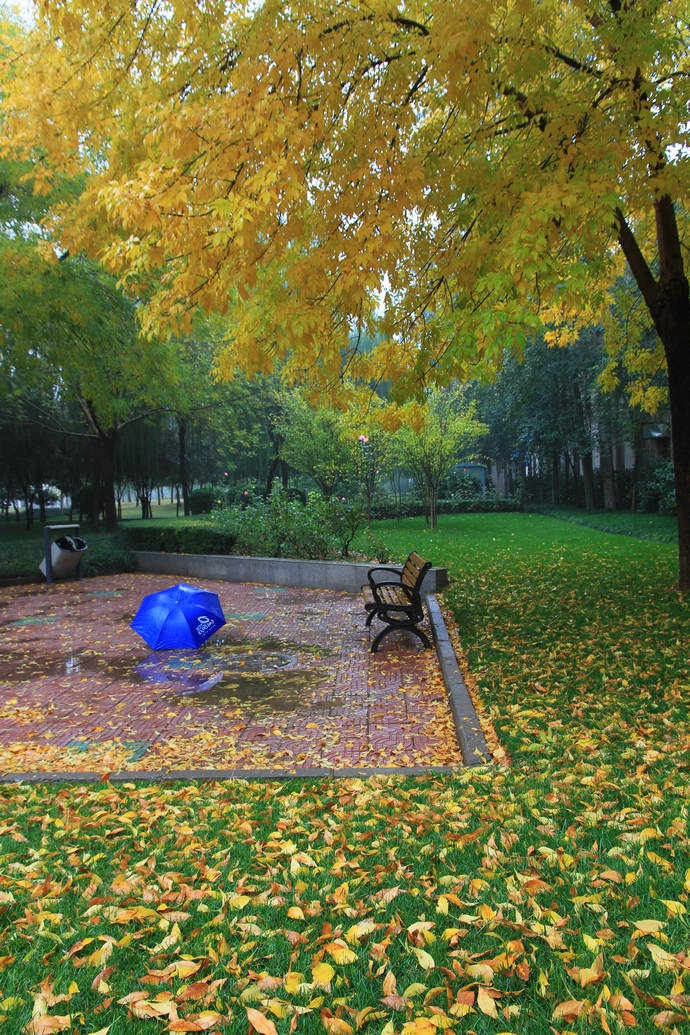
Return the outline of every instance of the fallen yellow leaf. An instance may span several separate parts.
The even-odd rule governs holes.
[[[278,1035],[277,1031],[273,1022],[260,1011],[249,1007],[245,1007],[248,1019],[253,1029],[260,1035]]]
[[[328,943],[324,947],[325,951],[330,954],[338,964],[349,964],[353,962],[357,959],[356,953],[349,948],[344,941],[339,939]]]

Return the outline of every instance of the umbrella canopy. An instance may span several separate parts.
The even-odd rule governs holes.
[[[198,647],[226,622],[217,594],[182,583],[147,596],[143,600],[130,626],[155,650]]]

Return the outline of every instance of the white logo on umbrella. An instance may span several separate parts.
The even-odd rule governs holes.
[[[210,616],[204,615],[199,615],[197,621],[196,631],[199,635],[210,634],[215,625],[214,621]]]

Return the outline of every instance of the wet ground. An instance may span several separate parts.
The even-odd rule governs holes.
[[[153,651],[129,626],[144,596],[175,584],[175,577],[138,574],[122,575],[0,589],[0,777],[58,772],[67,776],[137,773],[160,776],[302,774],[312,770],[400,769],[463,765],[446,691],[434,650],[423,651],[416,637],[398,632],[384,639],[376,655],[368,651],[378,624],[368,631],[360,599],[352,594],[199,580],[193,583],[218,594],[227,624],[198,649]]]

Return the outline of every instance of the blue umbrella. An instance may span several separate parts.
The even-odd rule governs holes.
[[[155,650],[198,647],[226,622],[217,593],[184,584],[178,584],[144,598],[130,626]]]

